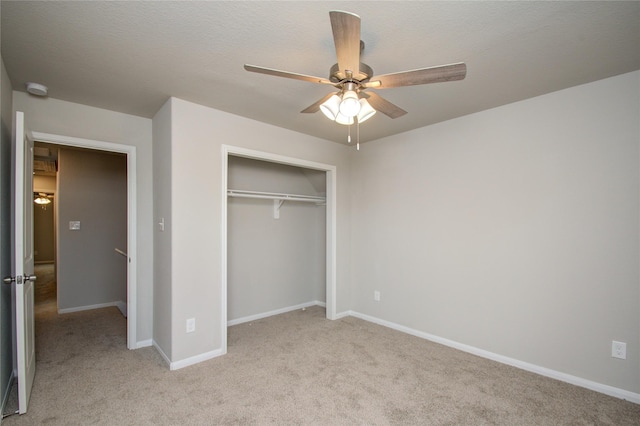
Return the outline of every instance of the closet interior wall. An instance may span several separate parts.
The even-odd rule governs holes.
[[[228,197],[227,223],[228,237],[227,243],[228,321],[240,322],[244,319],[259,316],[305,304],[324,304],[326,300],[326,207],[312,202],[284,201],[280,207],[278,218],[274,211],[274,200],[264,199]],[[326,172],[229,155],[228,166],[228,189],[235,190],[318,196],[326,196]]]

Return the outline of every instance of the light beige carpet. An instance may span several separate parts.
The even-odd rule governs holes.
[[[39,310],[37,317],[37,372],[28,414],[5,418],[3,425],[208,425],[219,424],[242,425],[265,424],[292,425],[640,425],[640,406],[484,359],[354,318],[328,321],[322,308],[310,308],[230,327],[228,354],[172,373],[154,348],[126,350],[126,321],[115,307],[60,315],[49,309]]]

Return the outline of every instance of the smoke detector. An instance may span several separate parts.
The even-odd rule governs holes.
[[[44,85],[32,82],[28,82],[27,84],[26,82],[26,88],[27,92],[33,95],[42,97],[47,96],[48,92],[48,88]]]

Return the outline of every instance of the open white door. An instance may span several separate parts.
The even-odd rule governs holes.
[[[16,111],[15,171],[14,216],[14,270],[11,279],[15,285],[16,305],[16,359],[18,379],[18,401],[20,414],[26,413],[36,369],[35,354],[34,309],[34,286],[33,219],[33,140],[29,137],[24,121],[24,113]]]

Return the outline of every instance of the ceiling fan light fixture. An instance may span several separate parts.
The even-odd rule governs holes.
[[[320,109],[326,117],[334,121],[339,113],[339,109],[341,100],[340,97],[334,94],[326,101],[320,105]]]
[[[360,110],[357,116],[358,123],[361,123],[372,117],[377,111],[370,105],[366,99],[363,98],[359,100],[360,106]]]
[[[348,90],[344,92],[339,108],[341,114],[349,117],[353,117],[359,114],[361,106],[356,91]]]
[[[34,199],[34,202],[39,205],[46,205],[51,203],[51,200],[45,196],[39,196],[39,197]]]
[[[354,123],[354,117],[352,116],[347,116],[339,112],[336,117],[335,120],[338,124],[349,125],[355,124]]]

